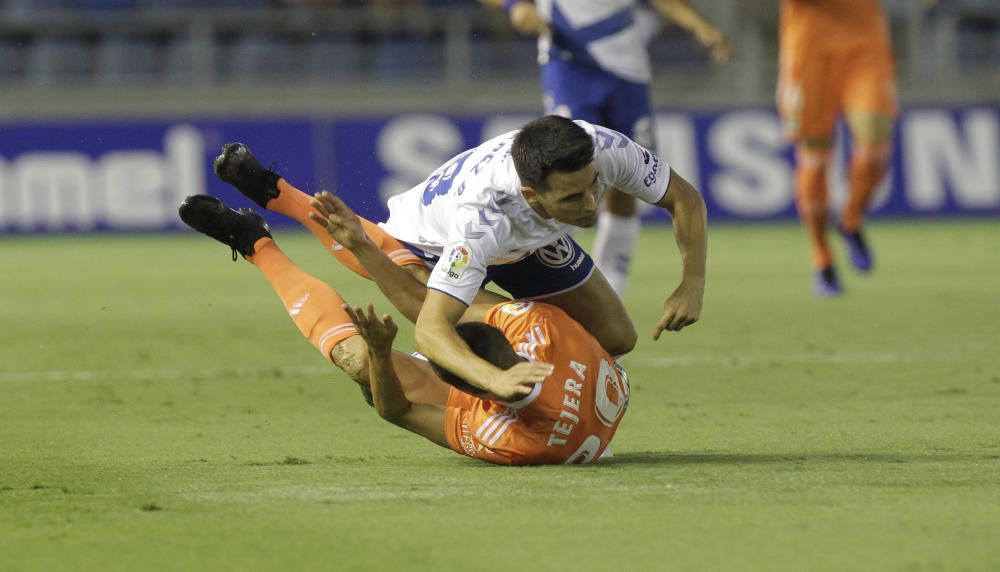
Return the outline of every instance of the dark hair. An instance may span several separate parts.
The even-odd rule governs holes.
[[[569,119],[554,115],[549,115],[532,121],[523,126],[514,139],[511,150],[514,165],[523,185],[538,191],[548,190],[547,178],[554,172],[567,172],[578,171],[594,161],[594,143],[589,134],[581,127]]]
[[[509,369],[521,360],[514,351],[508,339],[499,329],[484,323],[476,322],[469,322],[456,325],[456,331],[471,349],[474,354],[486,361],[502,369]],[[462,391],[477,396],[483,396],[485,392],[431,361],[431,365],[437,375],[448,384]]]

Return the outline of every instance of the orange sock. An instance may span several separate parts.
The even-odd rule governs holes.
[[[279,195],[267,203],[267,209],[286,215],[304,225],[324,246],[335,258],[351,270],[365,278],[370,279],[369,275],[354,255],[336,242],[323,227],[308,217],[313,210],[310,204],[311,199],[309,195],[293,186],[286,179],[280,178],[277,184]],[[415,264],[424,265],[423,261],[407,249],[397,240],[388,235],[382,228],[362,217],[359,217],[366,234],[377,246],[399,266],[405,266]]]
[[[847,204],[841,216],[841,224],[847,231],[855,231],[860,228],[872,197],[877,186],[884,176],[888,166],[888,161],[890,154],[890,147],[888,143],[880,144],[856,144],[852,155],[849,176],[850,192]]]
[[[257,241],[254,246],[255,253],[247,259],[259,269],[280,297],[289,315],[300,331],[327,359],[331,359],[330,352],[337,344],[358,333],[349,316],[343,309],[344,300],[329,286],[306,273],[285,256],[272,239],[264,237]]]
[[[833,262],[826,235],[827,219],[827,166],[829,162],[830,151],[799,150],[796,155],[796,202],[801,222],[805,228],[809,237],[813,263],[816,268],[824,268]]]

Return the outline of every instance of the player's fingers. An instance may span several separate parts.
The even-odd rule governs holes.
[[[325,214],[328,214],[328,208],[325,199],[325,192],[321,190],[321,192],[314,194],[310,202],[311,206],[319,210]]]
[[[686,317],[679,326],[678,330],[685,328],[697,322],[699,318],[690,317]]]
[[[333,205],[337,212],[343,216],[353,216],[354,212],[350,208],[341,198],[335,195],[330,194],[329,202]]]
[[[653,336],[653,340],[658,340],[664,329],[667,329],[670,322],[673,318],[674,314],[672,313],[665,314],[657,324]]]
[[[359,319],[358,315],[350,305],[346,303],[342,304],[342,309],[347,313],[351,320],[355,325],[359,325]]]
[[[367,329],[369,324],[369,320],[361,306],[354,306],[354,312],[358,320],[357,324],[361,327]]]
[[[727,42],[724,40],[717,44],[713,50],[713,57],[716,62],[721,63],[728,63],[731,56],[731,50]]]
[[[338,206],[334,199],[336,197],[327,191],[322,191],[316,194],[317,198],[322,205],[325,213],[327,216],[334,217],[338,215]]]
[[[386,314],[383,317],[383,323],[388,330],[394,332],[398,329],[393,319],[390,315]]]
[[[535,383],[543,381],[554,371],[554,365],[542,362],[533,362],[530,372],[530,378]]]
[[[554,365],[546,362],[536,361],[530,362],[525,362],[525,368],[534,371],[547,373],[551,373],[554,369]]]
[[[690,323],[690,317],[686,314],[681,314],[676,320],[674,326],[675,327],[674,331],[679,331]]]
[[[310,219],[320,224],[325,228],[329,228],[329,224],[326,215],[316,212],[310,212],[309,215]]]

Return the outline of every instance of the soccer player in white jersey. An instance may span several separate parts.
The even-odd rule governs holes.
[[[596,223],[599,200],[612,187],[667,210],[673,218],[675,238],[681,253],[683,274],[680,283],[668,297],[652,337],[657,340],[663,330],[677,331],[700,319],[704,289],[707,245],[705,204],[698,192],[656,155],[625,136],[610,129],[557,116],[546,116],[458,155],[412,189],[389,200],[390,217],[381,228],[428,264],[427,294],[416,320],[415,341],[418,352],[477,387],[504,396],[502,388],[517,386],[518,367],[504,371],[474,355],[456,332],[455,325],[485,284],[493,281],[517,299],[539,299],[558,307],[589,331],[609,354],[616,356],[631,352],[638,336],[619,297],[568,233],[572,227],[590,227]],[[228,144],[215,165],[221,177],[265,208],[307,220],[301,206],[285,211],[282,204],[310,200],[276,173],[263,169],[245,146]],[[398,250],[387,252],[398,264],[408,263]]]
[[[539,37],[539,56],[545,111],[609,127],[626,135],[646,147],[656,151],[650,93],[651,72],[647,44],[659,30],[659,20],[666,19],[689,31],[720,61],[728,60],[730,48],[724,35],[683,0],[480,0],[484,3],[507,8],[512,25],[520,32]],[[612,188],[606,195],[605,208],[599,218],[593,255],[596,264],[619,295],[624,295],[633,250],[640,226],[634,196]]]

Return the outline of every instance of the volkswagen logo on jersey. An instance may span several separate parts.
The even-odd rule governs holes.
[[[561,268],[567,266],[573,259],[575,251],[573,242],[567,236],[563,236],[553,243],[538,249],[535,253],[540,262],[547,266],[554,268]]]

